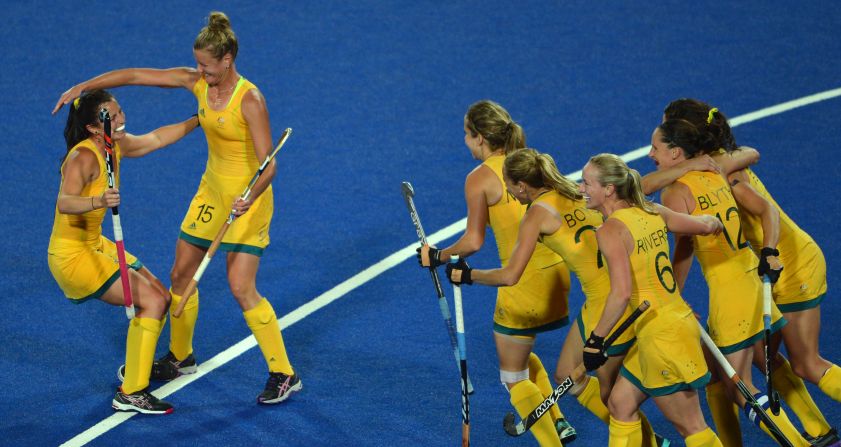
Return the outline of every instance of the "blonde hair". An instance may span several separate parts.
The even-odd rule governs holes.
[[[226,54],[230,53],[233,59],[236,59],[238,48],[237,39],[231,27],[230,19],[222,12],[212,11],[207,19],[207,25],[201,29],[195,40],[194,45],[194,50],[205,50],[210,52],[216,60],[221,60]]]
[[[525,147],[525,135],[521,126],[513,120],[508,112],[499,104],[489,100],[482,100],[471,105],[465,116],[465,124],[473,138],[481,134],[493,150],[503,149],[506,154],[515,149]]]
[[[654,214],[658,213],[652,203],[647,200],[643,192],[641,178],[639,172],[634,169],[629,168],[625,162],[619,157],[613,154],[604,153],[589,158],[589,164],[597,169],[599,173],[598,178],[599,183],[603,186],[613,184],[618,198],[627,202],[633,206],[640,208],[649,213]]]
[[[548,187],[556,191],[561,195],[573,200],[578,200],[584,198],[575,183],[562,175],[559,171],[551,155],[529,148],[514,150],[506,156],[503,168],[504,175],[512,181],[517,182],[521,181],[534,188]]]

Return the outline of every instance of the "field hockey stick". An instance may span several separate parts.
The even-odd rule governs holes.
[[[526,432],[562,397],[572,388],[576,380],[586,375],[586,370],[583,364],[579,364],[572,373],[563,380],[546,399],[527,415],[527,417],[518,423],[515,423],[515,415],[510,412],[505,415],[503,422],[503,427],[507,434],[515,437],[520,436]],[[605,352],[640,316],[644,312],[650,307],[650,303],[646,299],[636,308],[604,342],[604,348]]]
[[[772,360],[770,356],[771,332],[771,315],[772,289],[770,279],[766,276],[763,277],[763,313],[764,335],[765,374],[767,386],[767,394],[770,400],[770,409],[775,416],[778,416],[780,411],[780,404],[779,395],[773,387],[772,382]]]
[[[182,292],[182,298],[177,307],[172,314],[176,317],[180,317],[190,297],[196,289],[199,282],[205,270],[221,244],[223,238],[228,229],[236,218],[233,208],[232,209],[207,251],[203,259],[184,292]],[[260,166],[241,195],[242,200],[246,201],[249,199],[252,189],[267,166],[271,162],[282,147],[292,132],[292,128],[287,128],[281,136],[277,145]]]
[[[464,331],[463,313],[461,287],[460,285],[453,284],[454,306],[456,321],[457,341],[459,353],[459,362],[461,375],[462,405],[462,447],[469,447],[469,409],[468,386],[468,380],[466,354],[466,345]],[[458,262],[459,256],[455,255],[450,258],[450,263],[454,264]]]
[[[713,355],[725,373],[736,386],[740,393],[746,401],[746,405],[750,407],[754,417],[758,417],[778,443],[784,447],[793,447],[792,442],[788,440],[778,427],[764,411],[761,404],[757,401],[756,397],[752,394],[726,358],[712,340],[700,322],[698,322],[703,343]]]
[[[135,309],[133,304],[132,295],[127,265],[122,231],[120,218],[118,210],[118,206],[111,207],[114,238],[116,247],[126,315],[130,321],[135,317]],[[110,115],[107,109],[104,108],[100,110],[99,117],[102,122],[104,127],[103,138],[105,149],[105,159],[108,187],[115,188],[114,161],[111,121]]]
[[[456,339],[455,331],[449,309],[449,305],[447,301],[436,268],[430,267],[429,269],[432,280],[436,290],[440,311],[445,323],[456,362],[460,366],[459,352]],[[426,236],[413,201],[414,193],[412,185],[408,182],[402,182],[402,194],[406,202],[409,212],[411,218],[415,227],[417,235],[422,246],[427,244]],[[468,393],[472,394],[474,389],[468,376]]]

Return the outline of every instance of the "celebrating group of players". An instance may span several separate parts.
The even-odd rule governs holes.
[[[577,275],[586,300],[564,343],[554,374],[559,383],[569,376],[575,380],[570,391],[584,407],[609,426],[610,446],[665,446],[670,442],[657,435],[639,407],[650,396],[689,446],[742,446],[738,408],[782,446],[836,445],[838,436],[814,403],[803,381],[807,380],[836,401],[841,402],[841,368],[819,355],[820,305],[826,291],[826,264],[819,246],[781,210],[749,166],[759,160],[757,150],[737,146],[725,114],[694,98],[670,102],[652,135],[649,155],[657,171],[643,177],[614,154],[598,154],[586,162],[580,185],[561,175],[551,156],[526,147],[524,131],[501,105],[486,99],[471,105],[464,118],[465,143],[479,164],[466,178],[467,230],[454,244],[443,249],[424,244],[418,255],[422,267],[435,268],[458,254],[458,263],[446,265],[447,278],[455,285],[478,283],[498,287],[493,331],[500,362],[500,379],[509,390],[511,404],[524,419],[552,395],[553,387],[544,366],[532,350],[536,335],[568,324],[569,270]],[[695,254],[709,287],[709,312],[704,329],[680,294]],[[556,404],[530,428],[541,446],[563,445],[577,435]],[[470,268],[464,259],[482,248],[486,226],[492,227],[502,268],[487,270]],[[609,346],[604,343],[618,324],[645,301],[649,308]],[[768,375],[775,388],[769,397],[751,383],[752,364]],[[704,389],[717,432],[708,427],[700,407],[698,389]],[[778,393],[802,423],[804,431],[799,433],[774,398]],[[768,298],[763,322],[763,277],[773,284],[773,302]],[[646,196],[660,190],[662,205],[647,200]],[[786,345],[790,360],[778,352],[781,340]],[[675,249],[671,252],[667,232],[674,233]],[[711,341],[702,349],[702,335]],[[595,378],[582,373],[595,370]]]
[[[480,163],[466,178],[467,230],[453,245],[440,249],[425,244],[418,255],[424,267],[435,268],[458,254],[460,262],[447,265],[447,278],[456,285],[477,283],[499,287],[494,315],[494,335],[502,380],[520,417],[526,417],[554,391],[548,373],[532,349],[536,334],[568,325],[569,271],[576,273],[586,299],[565,341],[554,372],[556,382],[573,377],[572,396],[609,426],[611,446],[667,445],[638,408],[649,396],[690,446],[742,445],[738,408],[779,442],[795,446],[830,445],[839,439],[806,390],[805,379],[836,401],[841,401],[841,369],[819,355],[820,305],[826,291],[826,262],[817,244],[784,213],[749,167],[759,159],[756,150],[737,146],[724,113],[700,101],[681,98],[669,104],[651,139],[650,155],[658,170],[644,177],[613,154],[596,155],[584,166],[580,185],[561,175],[550,155],[527,148],[524,131],[499,104],[485,100],[471,105],[464,118],[465,145]],[[271,163],[246,199],[239,195],[273,145],[267,111],[261,92],[236,71],[237,41],[225,14],[214,12],[193,45],[197,68],[115,70],[76,85],[62,95],[53,112],[68,104],[67,144],[48,255],[50,269],[66,296],[77,303],[92,298],[116,305],[124,304],[116,245],[101,234],[106,209],[120,204],[119,188],[107,185],[106,157],[139,157],[173,143],[201,125],[209,146],[208,165],[180,228],[169,290],[133,256],[126,254],[129,282],[138,310],[128,329],[125,365],[118,372],[123,382],[111,402],[115,409],[159,414],[172,412],[172,406],[148,393],[149,379],[167,380],[197,371],[192,342],[198,311],[198,293],[182,297],[229,209],[239,221],[223,239],[230,288],[266,359],[270,377],[257,402],[280,403],[303,386],[288,358],[273,307],[256,289],[256,275],[273,212],[271,181],[276,168]],[[198,115],[138,137],[125,132],[126,117],[113,95],[104,89],[126,85],[184,87],[198,98]],[[709,286],[709,312],[704,329],[680,295],[694,254]],[[555,404],[530,430],[542,446],[560,445],[575,438],[575,430]],[[486,225],[493,229],[502,268],[473,270],[464,259],[482,248]],[[770,395],[763,394],[752,384],[752,364],[765,374],[804,427],[800,433]],[[188,300],[182,315],[170,314],[171,336],[168,354],[155,362],[154,352],[170,306]],[[627,331],[605,342],[620,322],[645,301],[648,307]],[[774,284],[768,322],[763,320],[763,277]],[[705,423],[697,390],[704,388],[717,433]],[[651,203],[645,196],[659,190],[663,205]],[[714,345],[705,350],[700,343],[706,329]],[[113,133],[100,120],[103,109],[112,121]],[[732,366],[741,381],[732,381],[725,365]],[[777,352],[783,342],[791,359]],[[763,335],[766,328],[774,333],[769,342]],[[666,233],[674,233],[674,252]],[[709,355],[722,352],[724,362]]]
[[[198,289],[189,296],[182,296],[203,261],[228,214],[238,220],[224,235],[218,248],[226,253],[228,283],[266,360],[270,376],[256,401],[261,404],[278,404],[302,388],[302,382],[290,364],[272,304],[256,290],[256,276],[261,256],[269,241],[269,228],[273,213],[272,180],[276,171],[274,161],[259,171],[259,178],[243,198],[243,190],[273,148],[266,102],[258,89],[236,71],[238,44],[227,15],[213,11],[192,45],[197,68],[145,69],[125,69],[108,72],[70,88],[59,99],[52,113],[69,104],[65,135],[67,152],[61,165],[61,181],[48,253],[49,269],[66,296],[75,303],[95,298],[112,305],[123,305],[129,295],[138,309],[130,322],[127,336],[125,364],[117,373],[122,383],[111,402],[114,409],[162,415],[173,411],[173,406],[148,392],[150,379],[165,381],[197,371],[192,342],[199,308]],[[135,257],[128,253],[120,260],[120,246],[101,235],[105,208],[115,208],[120,202],[118,183],[108,186],[106,158],[139,157],[179,140],[200,125],[207,139],[209,156],[204,174],[181,225],[168,289]],[[125,85],[142,85],[186,88],[196,96],[199,111],[190,119],[138,136],[125,132],[126,116],[114,96],[105,89]],[[168,354],[154,361],[157,342],[169,310],[171,335]],[[129,264],[129,285],[124,290],[117,282],[120,277],[120,263]],[[183,312],[174,311],[184,299]],[[112,131],[101,116],[108,116]],[[114,172],[119,178],[119,163]]]

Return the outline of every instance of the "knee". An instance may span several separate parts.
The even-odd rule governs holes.
[[[607,407],[611,415],[616,419],[624,421],[632,420],[633,416],[636,412],[637,408],[630,404],[628,400],[615,395],[611,395],[606,400]]]
[[[174,286],[172,287],[180,289],[186,286],[187,282],[190,278],[180,269],[174,265],[170,271],[170,283]]]
[[[247,296],[256,290],[253,283],[249,281],[240,279],[236,277],[230,276],[228,278],[230,291],[236,299],[241,299]]]
[[[529,375],[530,371],[527,367],[525,370],[517,371],[512,371],[500,370],[500,380],[503,385],[510,391],[513,387],[522,382],[529,380]]]
[[[142,309],[157,317],[162,317],[167,312],[170,302],[170,297],[169,293],[164,293],[157,288],[149,285],[141,288],[139,291],[141,295],[138,304]]]

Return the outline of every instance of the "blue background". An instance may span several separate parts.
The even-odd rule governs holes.
[[[428,235],[464,217],[463,178],[476,164],[463,144],[462,118],[469,104],[488,97],[504,105],[526,130],[529,146],[552,154],[563,172],[576,172],[595,152],[623,153],[647,144],[666,104],[677,97],[698,97],[732,117],[841,86],[841,11],[831,2],[746,1],[735,4],[704,2],[501,2],[256,1],[139,3],[126,1],[4,3],[0,94],[7,115],[0,125],[7,146],[0,154],[4,202],[0,288],[0,390],[0,445],[55,445],[66,441],[113,414],[109,403],[117,383],[114,373],[124,356],[126,322],[121,309],[94,302],[75,307],[66,301],[47,270],[46,253],[58,184],[66,110],[49,115],[60,94],[75,83],[114,68],[193,66],[192,42],[211,9],[227,12],[241,44],[236,66],[266,96],[275,138],[288,126],[295,132],[279,156],[272,243],[263,258],[257,285],[282,316],[417,240],[399,191],[400,181],[411,181]],[[283,331],[288,351],[304,382],[304,392],[280,406],[264,408],[254,402],[267,377],[260,351],[250,350],[167,398],[177,409],[168,417],[134,417],[94,440],[93,445],[455,445],[460,439],[459,380],[429,277],[404,250],[406,260]],[[822,354],[836,364],[841,358],[841,339],[831,324],[841,311],[833,285],[841,272],[835,255],[841,247],[833,227],[841,212],[837,195],[840,99],[832,99],[736,127],[738,142],[761,149],[762,159],[756,170],[785,211],[819,243],[827,257],[829,292],[823,306]],[[127,247],[167,284],[179,226],[205,165],[207,145],[197,131],[171,147],[123,165],[121,214]],[[475,286],[464,290],[469,369],[477,392],[471,398],[473,445],[533,445],[533,437],[508,438],[501,429],[501,417],[509,411],[508,396],[500,384],[491,333],[495,290]],[[216,260],[204,276],[195,350],[200,363],[250,335],[226,284],[223,262]],[[140,134],[196,113],[196,102],[188,91],[127,87],[114,91],[127,115],[127,131]],[[607,445],[607,428],[571,399],[564,399],[563,410],[579,431],[578,445]],[[540,336],[536,349],[547,366],[554,365],[565,329]],[[703,314],[706,308],[706,286],[695,266],[684,296]],[[832,424],[841,422],[840,406],[809,384],[816,401]],[[674,429],[650,404],[645,407],[657,431],[677,440]],[[487,268],[497,262],[491,238],[471,264]],[[743,421],[746,444],[771,446],[771,441]],[[578,310],[583,297],[576,283],[570,296],[571,309]],[[654,167],[645,157],[630,164],[644,174]],[[166,352],[166,330],[158,351]]]

